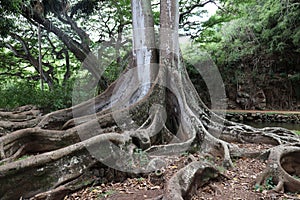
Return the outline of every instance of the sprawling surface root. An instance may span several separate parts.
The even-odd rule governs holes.
[[[41,112],[37,107],[30,105],[25,106],[19,107],[11,111],[4,111],[6,110],[0,111],[0,118],[3,119],[9,119],[13,121],[22,120],[27,120],[39,116]]]
[[[40,121],[42,119],[41,115],[42,115],[41,111],[34,106],[28,105],[29,106],[25,106],[19,107],[11,111],[0,111],[0,136],[6,135],[8,133],[17,130],[36,126]]]
[[[194,161],[185,167],[181,169],[174,175],[173,175],[166,185],[165,194],[163,198],[163,200],[178,200],[189,199],[194,195],[198,188],[209,182],[210,180],[218,177],[219,173],[217,169],[213,166],[211,164],[200,161]]]
[[[284,188],[289,191],[296,191],[297,179],[291,176],[299,175],[299,167],[289,163],[293,162],[298,164],[299,146],[295,145],[300,143],[299,137],[286,129],[274,128],[256,129],[252,127],[227,121],[210,111],[202,102],[187,76],[175,70],[171,72],[172,76],[168,83],[164,83],[166,73],[160,72],[156,80],[146,96],[139,96],[139,89],[132,88],[128,89],[126,85],[135,85],[132,76],[123,76],[103,93],[95,98],[70,108],[54,112],[42,117],[35,108],[27,109],[23,108],[15,112],[0,112],[1,120],[10,121],[14,124],[26,122],[29,128],[18,130],[4,134],[0,138],[0,199],[9,199],[30,198],[35,199],[62,199],[64,195],[85,186],[114,180],[118,177],[125,177],[133,174],[146,173],[164,166],[164,157],[170,155],[178,155],[183,152],[201,151],[222,158],[224,167],[233,167],[232,157],[270,155],[270,166],[278,166],[276,169],[269,167],[257,183],[262,185],[270,174],[278,184],[275,190],[280,190]],[[167,184],[165,199],[186,199],[193,189],[204,184],[210,179],[218,175],[217,170],[207,163],[199,161],[191,163],[173,176]],[[245,149],[240,149],[235,143],[257,143],[255,142],[270,144],[276,146],[268,152],[249,152]],[[113,94],[115,88],[119,88],[117,94]],[[106,163],[114,164],[114,169]],[[26,127],[18,125],[16,129]],[[121,172],[127,170],[131,169],[129,173]],[[106,174],[105,170],[114,170]],[[104,152],[100,147],[107,147]]]
[[[269,185],[275,184],[273,189],[277,192],[283,192],[285,191],[297,193],[300,192],[300,147],[299,143],[295,144],[288,144],[275,147],[269,150],[269,154],[268,163],[267,167],[262,174],[258,177],[256,182],[257,186],[269,184]]]

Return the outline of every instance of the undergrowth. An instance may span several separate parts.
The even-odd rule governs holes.
[[[294,130],[295,133],[299,135],[300,135],[300,130]]]
[[[43,91],[37,86],[33,83],[29,82],[16,82],[8,84],[1,84],[0,95],[0,108],[9,109],[15,108],[20,106],[29,105],[34,105],[38,107],[46,113],[57,110],[69,107],[72,105],[72,94],[71,85],[63,86],[57,86],[52,89],[45,88]]]

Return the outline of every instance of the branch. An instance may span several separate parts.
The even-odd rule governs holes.
[[[71,75],[70,66],[70,62],[68,50],[64,49],[65,58],[66,62],[66,71],[64,75],[63,85],[65,85],[67,80],[69,79]]]
[[[66,46],[75,56],[79,61],[83,62],[89,53],[91,53],[90,49],[72,39],[72,38],[56,26],[49,20],[40,15],[39,15],[35,13],[32,14],[29,9],[25,6],[23,7],[22,8],[22,13],[21,13],[24,17],[30,21],[32,21],[32,19],[36,22],[43,25],[46,30],[55,34]],[[95,66],[97,65],[94,63],[90,63],[83,66],[98,80],[100,79],[100,75],[99,71]]]
[[[21,43],[22,47],[24,50],[27,56],[28,55],[30,54],[28,46],[22,38],[18,35],[14,33],[9,33],[9,34],[12,38],[17,40]]]
[[[222,7],[217,4],[217,3],[213,1],[212,3],[220,10],[221,10],[226,13],[230,13],[230,11],[225,8],[225,6]]]
[[[80,28],[77,24],[72,18],[67,15],[65,15],[65,16],[67,20],[67,22],[76,33],[77,33],[81,40],[81,43],[86,50],[89,51],[90,51],[89,47],[91,39],[90,39],[88,34],[81,28]]]
[[[16,49],[10,44],[6,43],[5,46],[12,51],[15,56],[19,58],[26,59],[26,56],[23,55],[19,53],[17,49]]]
[[[203,3],[200,3],[201,0],[197,0],[199,1],[197,3],[193,5],[188,8],[187,9],[186,11],[181,13],[179,16],[179,23],[181,23],[182,22],[185,15],[189,14],[195,9],[199,7],[203,7],[207,4],[210,3],[214,3],[214,0],[209,0]]]
[[[74,40],[68,35],[61,30],[56,26],[49,20],[40,15],[31,12],[29,8],[25,6],[22,7],[22,12],[21,14],[30,22],[37,25],[38,24],[39,24],[43,25],[44,29],[55,34],[74,54],[78,60],[83,61],[85,60],[86,54],[82,49],[80,43],[79,43]]]
[[[53,80],[48,73],[43,70],[40,73],[38,61],[35,57],[34,59],[34,57],[29,50],[28,46],[23,38],[22,38],[18,35],[14,33],[10,33],[10,36],[14,39],[20,42],[25,52],[25,54],[23,54],[10,44],[7,43],[5,44],[7,48],[8,48],[13,52],[16,57],[29,61],[29,62],[35,69],[39,74],[42,74],[44,80],[45,80],[51,89],[53,86]],[[52,68],[54,67],[46,63],[43,63],[43,64],[48,66],[50,70]]]

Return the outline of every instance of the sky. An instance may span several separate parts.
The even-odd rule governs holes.
[[[204,14],[200,16],[194,16],[191,18],[190,19],[191,23],[193,21],[203,22],[207,20],[213,15],[215,14],[218,8],[215,4],[211,3],[206,4],[202,9],[205,10],[207,10],[207,14]],[[182,36],[181,38],[180,36],[180,40],[179,38],[181,44],[185,43],[190,42],[189,36]]]

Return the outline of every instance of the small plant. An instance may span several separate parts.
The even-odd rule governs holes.
[[[293,175],[293,178],[300,180],[300,177],[297,175]]]
[[[30,157],[29,155],[23,155],[23,156],[17,159],[18,160],[23,160]]]
[[[295,133],[299,135],[300,135],[300,130],[294,130]]]
[[[107,198],[107,197],[112,195],[117,192],[114,190],[108,190],[98,195],[98,198]]]
[[[138,177],[140,178],[137,178],[138,183],[139,182],[143,182],[145,179],[142,177]]]
[[[210,163],[215,164],[215,159],[218,159],[218,157],[215,158],[211,156],[205,156],[205,161]]]
[[[90,187],[88,188],[89,192],[93,192],[93,191],[95,188],[94,187]]]
[[[271,176],[267,178],[265,182],[265,183],[264,187],[263,185],[255,184],[254,188],[255,190],[255,191],[259,192],[263,192],[265,190],[270,190],[274,189],[275,185],[274,180],[273,182],[273,177]]]
[[[86,186],[90,185],[91,183],[92,185],[92,181],[85,181],[83,184]]]
[[[264,187],[258,184],[255,184],[254,188],[256,190],[254,191],[263,192],[264,188]]]
[[[226,168],[225,168],[222,166],[218,166],[216,167],[219,172],[222,173],[226,172]]]
[[[267,190],[272,190],[275,186],[274,182],[273,181],[273,177],[271,176],[267,178],[266,181],[266,186],[265,186]]]
[[[135,159],[139,160],[138,161],[139,166],[143,166],[147,164],[149,160],[147,154],[141,149],[135,149],[134,154]]]
[[[180,156],[185,157],[187,157],[190,153],[187,151],[186,151],[182,153],[181,152]]]

